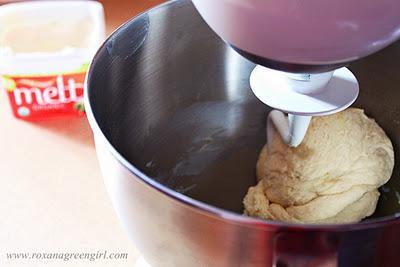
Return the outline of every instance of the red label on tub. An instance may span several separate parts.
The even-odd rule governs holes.
[[[11,76],[7,75],[3,77],[2,83],[8,94],[14,115],[19,119],[33,120],[64,115],[71,115],[80,116],[84,114],[83,97],[85,72],[80,73],[51,75],[47,76],[28,77],[18,76]]]

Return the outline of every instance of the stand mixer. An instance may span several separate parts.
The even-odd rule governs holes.
[[[300,129],[297,125],[307,125],[310,116],[317,116],[309,102],[332,104],[324,112],[335,112],[338,101],[328,101],[322,92],[334,84],[332,92],[341,99],[345,88],[356,88],[353,75],[341,68],[348,63],[378,50],[398,38],[400,2],[396,0],[347,0],[327,1],[305,0],[174,0],[145,12],[129,21],[109,37],[93,59],[86,79],[85,104],[88,119],[94,134],[96,149],[106,188],[120,222],[142,256],[153,267],[201,267],[208,266],[227,267],[308,266],[373,267],[398,266],[400,261],[398,250],[400,243],[400,165],[396,163],[392,177],[382,190],[377,209],[372,217],[358,223],[331,225],[285,223],[243,216],[243,199],[249,187],[255,184],[255,163],[265,142],[265,116],[271,113],[269,123],[278,127],[281,119],[287,143],[296,143],[288,128]],[[400,41],[382,51],[352,64],[351,69],[357,75],[361,89],[356,103],[374,117],[390,138],[397,156],[400,150],[399,68]],[[292,107],[274,106],[276,111],[259,101],[249,89],[249,78],[254,91],[258,82],[262,92],[270,90],[285,91],[285,97],[278,98],[280,104],[290,92],[285,86],[295,84],[291,93],[302,99],[289,103]],[[312,93],[301,86],[304,80],[319,81]],[[221,41],[200,16],[193,2],[211,27],[227,42]],[[270,105],[279,92],[266,95],[265,101]],[[291,124],[281,112],[291,112]],[[232,47],[251,61],[233,51]],[[253,73],[254,63],[260,64]],[[286,80],[283,87],[280,79]]]
[[[273,125],[288,145],[295,147],[303,140],[312,117],[332,114],[346,109],[357,99],[359,87],[356,77],[343,65],[371,54],[389,45],[400,37],[400,2],[396,0],[368,1],[348,0],[325,1],[311,0],[304,1],[298,0],[269,1],[253,0],[192,0],[196,7],[209,26],[236,51],[249,60],[257,64],[250,77],[251,88],[257,98],[267,105],[275,109],[269,114],[267,124],[267,143],[270,143],[271,131]],[[287,118],[283,112],[288,113]]]

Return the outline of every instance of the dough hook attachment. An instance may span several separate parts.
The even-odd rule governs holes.
[[[268,115],[267,126],[267,143],[271,143],[273,127],[277,130],[286,144],[293,147],[300,145],[306,134],[308,127],[313,116],[320,116],[327,115],[339,112],[347,108],[357,99],[359,92],[359,86],[357,80],[351,71],[346,68],[342,68],[329,72],[313,74],[303,74],[289,73],[275,70],[260,66],[256,66],[250,77],[250,83],[252,90],[259,100],[275,109]],[[287,118],[284,113],[288,113]]]
[[[272,142],[273,133],[273,129],[275,128],[285,143],[292,147],[297,147],[301,143],[305,136],[312,117],[310,116],[305,116],[288,114],[288,117],[282,112],[278,110],[273,110],[268,114],[267,125],[267,143],[269,146]]]

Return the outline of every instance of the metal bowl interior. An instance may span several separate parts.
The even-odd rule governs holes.
[[[206,24],[189,1],[172,1],[140,15],[123,26],[107,40],[95,57],[88,76],[88,112],[112,146],[125,159],[124,164],[145,180],[152,180],[177,192],[175,197],[185,202],[182,194],[215,207],[240,215],[243,209],[242,200],[248,188],[256,183],[255,164],[260,150],[265,142],[265,123],[269,108],[256,99],[249,87],[249,77],[254,64],[243,58],[221,40]],[[400,76],[398,72],[400,65],[400,43],[395,43],[379,53],[354,63],[350,67],[360,82],[361,94],[354,106],[362,108],[382,126],[392,141],[397,155],[400,150]],[[379,204],[373,217],[381,221],[395,218],[400,209],[400,167],[396,164],[391,181],[382,188]]]

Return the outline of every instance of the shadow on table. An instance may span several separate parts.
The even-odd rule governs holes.
[[[39,121],[32,123],[34,126],[42,128],[44,130],[49,131],[57,135],[61,135],[64,137],[88,146],[94,146],[93,137],[92,132],[86,117],[78,117],[80,118],[72,117],[67,117],[63,118],[57,118],[41,121]]]

